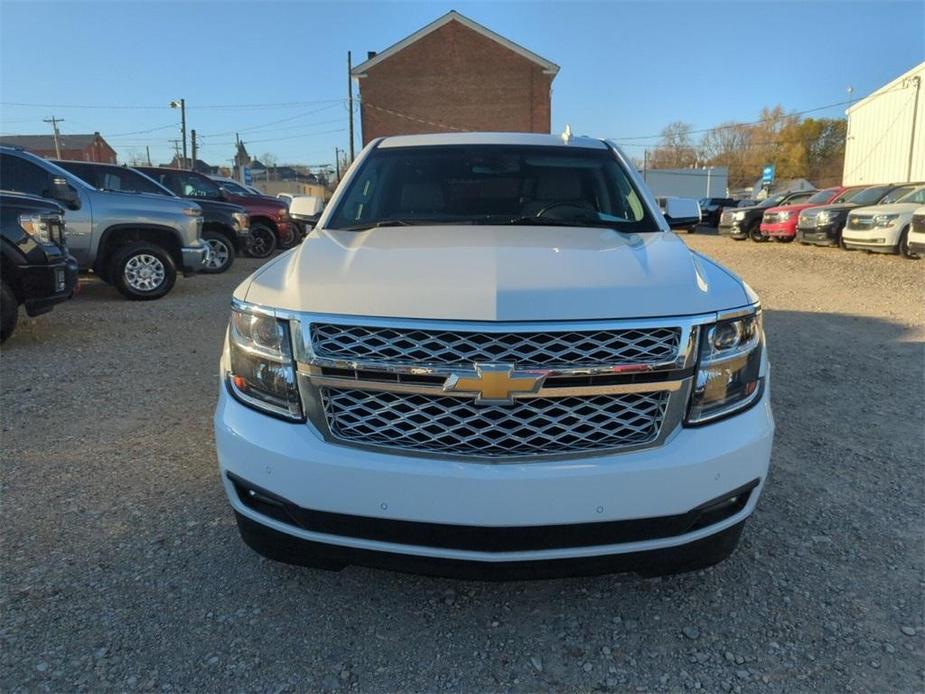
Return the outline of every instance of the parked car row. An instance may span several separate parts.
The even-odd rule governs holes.
[[[835,187],[819,190],[774,195],[754,206],[722,209],[718,226],[719,233],[737,240],[751,239],[757,243],[773,239],[784,243],[796,240],[803,244],[838,246],[847,250],[865,250],[875,252],[898,253],[907,258],[916,259],[922,254],[913,232],[913,220],[917,209],[925,204],[925,183],[899,183],[871,186]]]
[[[78,271],[90,271],[131,300],[155,300],[167,294],[174,285],[178,274],[219,273],[228,270],[240,253],[265,259],[278,248],[288,248],[300,241],[312,224],[291,219],[287,202],[193,172],[162,167],[130,167],[96,163],[47,160],[18,148],[0,146],[0,206],[2,210],[2,341],[14,331],[20,305],[31,315],[38,315],[73,295]]]

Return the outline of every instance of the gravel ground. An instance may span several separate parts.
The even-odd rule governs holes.
[[[217,476],[210,421],[216,397],[216,367],[231,291],[259,263],[240,259],[228,275],[180,280],[169,298],[148,304],[126,302],[102,284],[88,283],[77,299],[36,320],[26,320],[2,351],[2,619],[0,623],[0,688],[4,691],[139,690],[574,691],[843,691],[908,692],[925,690],[925,522],[925,441],[922,423],[925,262],[802,246],[740,242],[699,234],[685,237],[690,244],[734,269],[762,295],[775,378],[773,395],[778,427],[771,481],[734,557],[711,570],[667,579],[642,580],[632,576],[494,584],[432,579],[356,568],[329,573],[280,565],[261,559],[241,543]]]

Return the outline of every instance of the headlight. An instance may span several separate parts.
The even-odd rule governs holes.
[[[688,424],[701,424],[737,412],[751,405],[760,397],[761,389],[760,369],[763,345],[763,329],[760,308],[752,313],[701,327],[698,369],[687,418]]]
[[[237,231],[249,229],[249,218],[248,214],[244,213],[234,212],[232,216],[234,227]]]
[[[183,214],[187,216],[194,217],[201,217],[202,213],[201,208],[197,207],[187,207],[182,210]]]
[[[873,219],[873,225],[876,227],[884,228],[892,226],[895,221],[899,218],[899,214],[881,214],[875,216]]]
[[[55,240],[52,234],[52,225],[57,225],[58,229],[63,229],[63,220],[60,215],[50,214],[24,214],[19,217],[19,222],[22,228],[37,242],[45,245],[49,245],[53,244]]]
[[[288,209],[284,208],[279,210],[278,216],[280,220],[288,220],[290,216]]]
[[[734,212],[732,217],[734,221],[741,221],[745,219],[746,213],[743,211],[738,211]]]
[[[815,226],[824,226],[828,224],[832,221],[833,217],[832,213],[824,210],[819,212],[816,216],[815,221]]]
[[[783,211],[778,213],[778,221],[785,221],[790,219],[791,213],[788,211]]]
[[[303,419],[291,347],[288,322],[273,317],[250,311],[246,308],[235,306],[232,310],[228,331],[228,369],[225,378],[233,395],[243,403],[258,410],[291,420]]]

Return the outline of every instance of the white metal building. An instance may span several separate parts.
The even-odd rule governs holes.
[[[710,168],[652,169],[640,172],[647,185],[655,196],[666,196],[683,197],[699,199],[705,197],[726,197],[728,182],[728,167],[708,167]]]
[[[925,181],[925,84],[925,61],[847,109],[848,122],[843,179],[843,186],[894,182]]]

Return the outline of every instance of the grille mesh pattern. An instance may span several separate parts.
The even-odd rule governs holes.
[[[492,333],[406,329],[328,324],[313,324],[311,329],[313,347],[317,356],[345,360],[388,361],[402,363],[470,366],[477,362],[501,362],[514,364],[519,367],[584,366],[624,363],[660,363],[674,360],[678,352],[680,337],[680,328],[660,328],[558,332]]]
[[[437,453],[487,457],[522,456],[615,448],[649,443],[658,436],[668,401],[668,392],[602,395],[592,397],[530,398],[516,400],[513,406],[496,405],[476,406],[472,399],[351,389],[322,388],[321,393],[326,420],[333,435],[350,443],[388,446]]]

